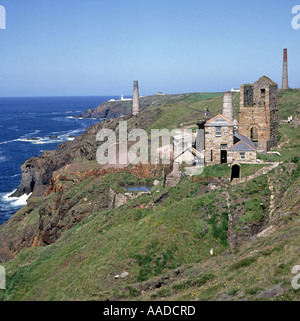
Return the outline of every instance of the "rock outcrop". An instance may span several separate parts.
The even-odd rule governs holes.
[[[96,159],[96,152],[101,143],[96,141],[96,136],[99,130],[103,128],[108,128],[117,132],[120,119],[112,119],[97,123],[90,127],[80,136],[77,137],[72,141],[60,143],[55,151],[45,151],[39,156],[28,160],[21,166],[22,174],[21,182],[16,192],[11,197],[19,197],[24,194],[29,194],[33,192],[33,196],[41,196],[49,188],[53,173],[68,164],[70,164],[76,159],[86,160],[90,161]],[[128,130],[135,128],[147,129],[160,113],[156,110],[153,110],[146,113],[142,113],[136,118],[132,119],[128,116],[122,118],[123,121],[128,120]]]
[[[131,115],[132,111],[132,100],[130,101],[108,101],[101,104],[94,109],[88,109],[83,113],[74,117],[85,118],[108,119],[117,118],[121,116]],[[139,98],[139,110],[140,112],[144,110],[148,107],[152,105],[160,105],[166,102],[170,103],[175,100],[182,99],[183,95],[155,95],[151,96],[145,96]]]

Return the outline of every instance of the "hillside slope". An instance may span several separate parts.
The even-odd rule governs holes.
[[[291,288],[291,268],[300,263],[299,259],[300,169],[299,159],[300,137],[299,129],[284,123],[280,127],[281,139],[279,149],[281,156],[274,154],[263,155],[264,160],[281,161],[281,165],[267,174],[235,186],[230,186],[228,165],[219,165],[206,168],[203,174],[196,180],[183,176],[177,187],[164,188],[160,177],[167,168],[147,166],[117,170],[101,170],[95,161],[79,153],[66,165],[53,171],[52,180],[45,184],[47,195],[37,195],[10,220],[0,228],[0,258],[7,270],[7,290],[0,292],[0,300],[195,300],[298,300],[298,293]],[[130,118],[130,126],[135,126],[137,121],[143,129],[176,127],[182,125],[193,125],[200,114],[185,105],[204,111],[207,106],[215,113],[222,108],[222,98],[212,98],[150,107],[136,118]],[[289,114],[294,114],[299,107],[299,91],[280,92],[281,118],[285,120],[284,101],[289,99]],[[151,193],[139,194],[135,192],[121,207],[116,207],[115,200],[126,196],[125,186],[151,186]],[[81,142],[91,141],[92,151],[96,147],[90,135],[100,128],[98,124],[73,143],[80,151],[84,150]],[[241,172],[250,175],[269,163],[247,166]],[[111,127],[117,126],[117,120],[109,122]],[[158,179],[160,183],[153,187],[153,182]],[[128,272],[124,278],[118,277],[124,272]]]

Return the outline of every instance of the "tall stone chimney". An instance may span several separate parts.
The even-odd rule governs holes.
[[[232,121],[233,121],[233,93],[231,92],[225,92],[223,98],[223,110],[222,114],[227,118]]]
[[[287,54],[287,49],[284,49],[283,52],[283,67],[282,84],[282,89],[288,89],[288,71]]]
[[[139,94],[138,81],[134,81],[133,98],[133,108],[132,113],[133,115],[137,115],[139,112]]]

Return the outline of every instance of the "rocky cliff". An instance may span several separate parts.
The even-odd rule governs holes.
[[[83,113],[74,117],[88,118],[105,119],[110,119],[115,118],[126,115],[130,115],[132,112],[132,101],[108,101],[101,104],[94,109],[88,109]],[[139,107],[141,112],[148,107],[154,105],[158,106],[165,102],[169,103],[175,100],[181,99],[189,94],[182,94],[178,95],[157,95],[140,97],[139,102]]]
[[[120,119],[111,119],[97,123],[87,129],[81,136],[77,137],[72,141],[59,144],[56,150],[43,152],[40,156],[28,160],[21,166],[22,174],[21,182],[16,192],[11,197],[18,197],[24,194],[28,194],[33,192],[33,196],[40,196],[48,189],[53,173],[64,166],[73,162],[75,159],[80,160],[86,160],[91,161],[96,159],[96,152],[99,145],[102,144],[96,141],[96,135],[101,128],[109,128],[117,132],[117,130]],[[146,113],[142,113],[137,116],[131,118],[130,116],[121,118],[124,121],[130,119],[129,126],[129,130],[136,128],[147,129],[151,124],[159,115],[159,110],[153,110]]]

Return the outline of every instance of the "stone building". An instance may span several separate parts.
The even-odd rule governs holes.
[[[228,157],[227,159],[228,163],[232,163],[237,162],[241,163],[246,162],[251,162],[255,163],[257,158],[257,152],[253,142],[251,141],[246,137],[242,135],[240,135],[236,130],[234,133],[234,145],[229,148],[228,151]]]
[[[241,85],[240,100],[239,125],[239,133],[245,136],[255,144],[258,152],[263,153],[269,151],[272,147],[277,146],[278,140],[278,121],[279,123],[278,115],[277,94],[278,88],[277,84],[267,77],[263,76],[253,84],[245,85]]]
[[[231,121],[221,114],[219,114],[211,119],[204,125],[205,129],[205,151],[204,155],[205,159],[205,164],[210,164],[227,163],[227,150],[232,146],[234,141],[233,139],[234,125],[232,121]]]
[[[278,88],[277,84],[267,77],[263,76],[253,84],[245,85],[241,85],[239,119],[238,123],[234,116],[233,94],[230,92],[224,93],[222,114],[219,114],[207,121],[198,122],[198,131],[196,136],[192,135],[189,139],[190,143],[187,147],[183,142],[186,137],[182,134],[174,137],[173,143],[173,147],[177,152],[174,159],[176,164],[187,162],[202,166],[227,163],[232,164],[232,178],[239,177],[240,173],[240,164],[245,163],[257,163],[257,152],[265,153],[278,143],[278,117],[277,94]]]
[[[205,164],[208,165],[220,164],[237,162],[241,163],[252,162],[256,162],[257,155],[254,143],[244,136],[234,130],[234,123],[223,115],[219,114],[208,121],[205,125]]]

